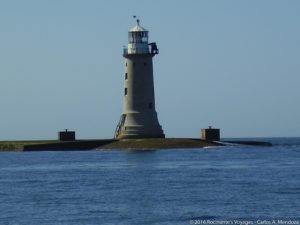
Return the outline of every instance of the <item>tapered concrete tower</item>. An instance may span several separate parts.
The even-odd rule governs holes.
[[[164,138],[165,136],[161,126],[160,126],[155,108],[154,82],[153,77],[153,67],[152,58],[158,53],[158,49],[155,43],[148,43],[148,31],[140,26],[140,22],[137,18],[136,22],[137,22],[136,26],[129,30],[129,40],[128,47],[124,49],[123,56],[125,59],[125,68],[124,79],[125,85],[124,90],[123,113],[121,117],[115,133],[115,138],[119,139],[132,138]]]

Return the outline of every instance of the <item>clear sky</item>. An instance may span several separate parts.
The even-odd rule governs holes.
[[[300,136],[300,1],[296,0],[252,0],[203,1],[197,0],[166,0],[162,1],[136,0],[25,0],[1,0],[0,5],[0,140],[25,139],[55,139],[58,131],[66,128],[77,131],[77,138],[111,138],[122,111],[124,67],[123,69],[122,47],[127,44],[127,32],[135,23],[131,15],[138,15],[141,20],[141,25],[150,31],[150,41],[156,41],[161,53],[154,58],[154,70],[156,105],[159,119],[167,137],[199,137],[200,129],[209,126],[221,128],[221,136],[226,137],[274,137]]]

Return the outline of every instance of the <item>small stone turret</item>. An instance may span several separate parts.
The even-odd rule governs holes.
[[[205,129],[201,129],[201,139],[202,139],[210,141],[220,141],[220,129],[214,128],[213,129],[210,125],[208,129],[207,128]]]

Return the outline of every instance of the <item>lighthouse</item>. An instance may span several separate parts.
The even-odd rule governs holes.
[[[153,77],[153,63],[152,58],[159,53],[159,51],[155,42],[149,43],[148,40],[148,31],[141,26],[138,18],[136,21],[137,25],[128,31],[128,43],[127,48],[124,48],[123,52],[125,72],[124,73],[123,112],[115,132],[115,139],[140,138],[164,138],[165,136],[162,128],[159,123],[155,106],[154,80]]]

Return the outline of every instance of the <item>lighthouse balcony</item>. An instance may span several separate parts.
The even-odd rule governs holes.
[[[148,54],[150,53],[149,48],[124,48],[123,51],[123,55],[138,54]]]

